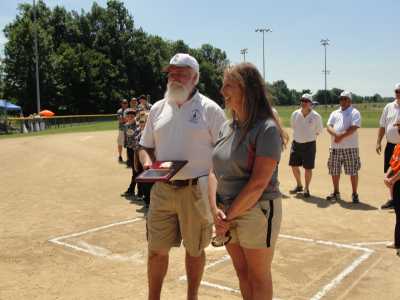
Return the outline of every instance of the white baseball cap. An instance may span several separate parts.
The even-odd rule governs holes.
[[[397,83],[395,86],[395,91],[398,90],[400,90],[400,83]]]
[[[169,67],[172,66],[185,67],[189,67],[193,69],[197,73],[199,73],[199,65],[196,59],[190,55],[185,53],[176,53],[171,59],[168,66],[164,69],[164,71],[168,71]]]
[[[352,96],[351,92],[347,91],[343,91],[340,95],[340,98],[345,97],[351,100],[352,100]]]
[[[312,101],[312,95],[307,93],[303,94],[301,97],[302,99],[306,99],[310,101],[311,103]]]

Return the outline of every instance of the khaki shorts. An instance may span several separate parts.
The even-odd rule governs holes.
[[[124,139],[125,141],[124,135],[124,131],[120,130],[119,131],[117,141],[118,145],[120,146],[124,146]]]
[[[233,221],[230,231],[232,238],[230,243],[237,243],[242,247],[251,249],[264,248],[274,248],[279,234],[282,216],[282,205],[281,198],[276,198],[278,199],[264,201],[260,201],[251,209]]]
[[[199,178],[198,184],[190,186],[178,188],[165,183],[157,182],[153,187],[151,191],[150,202],[150,206],[147,218],[147,232],[148,246],[150,250],[156,250],[169,249],[172,247],[179,247],[182,240],[187,252],[192,256],[200,256],[204,248],[208,246],[211,240],[212,232],[212,216],[210,210],[208,201],[207,184],[208,180],[206,176]]]

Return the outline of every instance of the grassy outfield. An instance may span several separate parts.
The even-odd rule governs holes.
[[[379,120],[384,106],[386,104],[355,104],[354,106],[360,111],[362,119],[362,128],[378,128],[379,124]],[[293,111],[299,108],[299,106],[277,106],[276,108],[278,112],[281,119],[286,127],[290,126],[290,117]],[[324,126],[326,126],[330,113],[335,110],[339,108],[339,106],[327,106],[319,105],[315,109],[322,117]]]
[[[0,135],[0,139],[7,138],[23,137],[32,136],[38,136],[52,134],[66,133],[89,132],[98,131],[113,130],[117,130],[118,126],[117,121],[104,121],[102,122],[96,122],[90,123],[76,124],[72,126],[68,126],[64,127],[47,129],[43,131],[37,132],[33,132],[25,134],[17,133],[11,134],[7,134]]]
[[[48,129],[44,131],[25,134],[16,133],[12,134],[7,134],[0,135],[0,139],[7,138],[34,136],[38,136],[52,134],[83,132],[100,131],[111,130],[117,130],[118,126],[117,121],[102,121],[104,122],[82,123],[81,125],[77,124],[70,126]],[[354,106],[360,110],[362,118],[362,128],[377,128],[379,125],[379,120],[384,104],[355,104]],[[298,106],[277,106],[276,108],[283,122],[286,127],[290,126],[290,117],[293,111],[299,108]],[[329,117],[329,114],[334,110],[338,108],[338,106],[324,106],[320,105],[314,109],[322,115],[324,127]]]

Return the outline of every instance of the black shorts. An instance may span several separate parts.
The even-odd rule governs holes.
[[[316,141],[309,142],[305,143],[298,143],[294,140],[292,143],[290,154],[289,165],[292,166],[302,166],[306,169],[314,169],[315,165],[316,147]]]
[[[396,144],[388,143],[387,143],[385,148],[384,155],[384,173],[386,173],[390,165],[390,161]]]

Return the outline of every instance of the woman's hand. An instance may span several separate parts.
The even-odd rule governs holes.
[[[216,228],[216,232],[217,236],[223,236],[228,231],[230,227],[230,223],[226,221],[226,216],[223,210],[222,210],[218,208],[213,212],[214,223]]]
[[[217,222],[219,223],[215,223],[216,233],[217,236],[225,236],[226,232],[229,231],[230,227],[230,223],[226,221],[222,220],[221,220]]]

